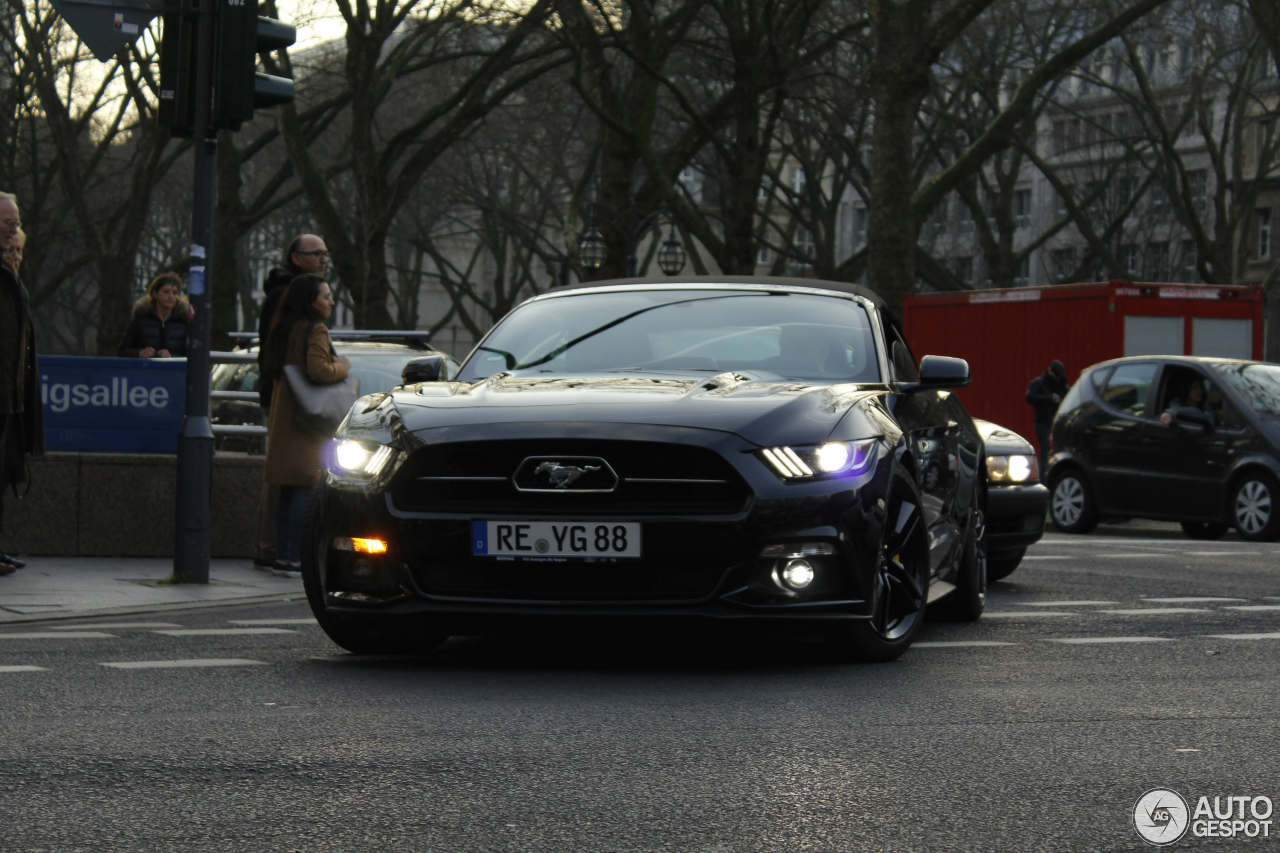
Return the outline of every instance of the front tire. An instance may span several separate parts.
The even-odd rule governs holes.
[[[1080,472],[1073,469],[1069,469],[1055,477],[1051,490],[1050,517],[1055,527],[1063,532],[1074,533],[1088,533],[1097,526],[1097,509],[1088,484]]]
[[[925,617],[929,579],[929,563],[925,525],[918,486],[908,473],[895,470],[886,505],[885,517],[870,594],[871,616],[868,620],[841,625],[829,635],[828,640],[840,657],[865,662],[887,662],[898,658],[910,646]]]
[[[1240,536],[1248,541],[1273,541],[1280,535],[1280,513],[1276,505],[1279,494],[1274,476],[1262,471],[1249,471],[1238,481],[1232,493],[1230,506],[1231,518]]]
[[[981,537],[981,530],[975,525],[966,541],[957,576],[956,589],[930,609],[929,615],[953,621],[973,622],[980,618],[985,608],[985,596],[989,575],[989,564],[986,552],[985,542]]]

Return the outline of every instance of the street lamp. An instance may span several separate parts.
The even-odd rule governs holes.
[[[681,242],[676,235],[674,225],[671,225],[668,236],[662,243],[657,256],[659,268],[668,276],[676,276],[682,269],[686,260],[686,253]]]
[[[579,256],[584,266],[593,270],[599,269],[603,264],[607,255],[607,249],[604,239],[598,230],[593,225],[581,238],[578,246]]]
[[[672,223],[667,237],[660,245],[657,256],[659,268],[667,275],[674,276],[684,267],[687,255]],[[591,269],[600,269],[607,257],[607,247],[601,234],[593,226],[580,238],[578,250],[583,265]],[[635,227],[628,229],[626,236],[628,252],[627,256],[628,276],[637,276],[637,252],[640,242],[666,212],[657,211],[641,219]],[[657,237],[661,236],[661,229],[657,229]]]

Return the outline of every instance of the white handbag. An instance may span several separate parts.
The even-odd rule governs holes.
[[[294,400],[294,424],[305,432],[331,436],[359,395],[359,381],[353,374],[337,382],[325,384],[314,383],[308,378],[303,365],[287,364],[283,366],[283,373]]]

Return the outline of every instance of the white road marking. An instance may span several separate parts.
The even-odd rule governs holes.
[[[1140,600],[1148,602],[1174,604],[1204,603],[1219,602],[1247,601],[1247,599],[1229,597],[1213,596],[1189,596],[1187,597],[1141,597]]]
[[[1077,559],[1079,558],[1068,555],[1025,555],[1023,558],[1023,562],[1029,561],[1062,560],[1068,560]]]
[[[260,627],[259,628],[194,629],[160,630],[154,633],[174,637],[191,636],[229,636],[275,634],[288,634],[297,633],[289,629]]]
[[[912,644],[911,648],[952,648],[985,647],[1012,646],[1017,644],[1011,642],[993,641],[927,641],[923,642],[916,642]]]
[[[1241,611],[1280,611],[1280,604],[1275,605],[1232,605],[1222,608]]]
[[[136,622],[130,623],[122,622],[120,623],[100,623],[89,625],[76,625],[52,626],[50,630],[63,631],[73,631],[83,629],[141,629],[164,628],[177,628],[182,626],[178,623],[160,622]]]
[[[37,671],[47,671],[47,668],[33,665],[0,665],[0,673],[36,672]]]
[[[117,669],[147,669],[192,668],[248,666],[267,665],[261,661],[246,659],[211,659],[189,659],[113,662],[100,662],[100,666]]]
[[[228,620],[230,625],[251,626],[292,625],[319,625],[314,617],[306,617],[304,618],[290,618],[270,619],[248,620]]]
[[[1118,552],[1116,553],[1105,553],[1094,555],[1096,558],[1109,559],[1149,559],[1167,555],[1165,553],[1159,552],[1150,552],[1122,553]]]
[[[1097,612],[1106,614],[1129,616],[1166,615],[1210,612],[1203,608],[1184,608],[1170,607],[1168,608],[1151,608],[1117,609],[1102,610]]]
[[[1118,602],[1111,600],[1067,600],[1065,601],[1045,601],[1023,602],[1011,602],[1019,606],[1038,607],[1081,606],[1100,606],[1116,604]]]
[[[1024,618],[1059,617],[1074,616],[1079,614],[1063,611],[987,611],[982,614],[982,619],[995,618]]]
[[[1067,638],[1048,638],[1048,642],[1077,645],[1094,644],[1146,643],[1169,642],[1170,638],[1160,637],[1138,636],[1117,636],[1113,637],[1089,637]]]
[[[1239,551],[1226,551],[1221,550],[1217,551],[1191,551],[1179,552],[1189,556],[1235,556],[1239,554]]]
[[[92,631],[43,631],[39,632],[9,633],[0,633],[0,639],[83,639],[116,638],[114,634]]]
[[[1275,639],[1280,639],[1280,632],[1267,632],[1263,633],[1220,634],[1207,635],[1207,636],[1216,638],[1234,640],[1252,640]]]

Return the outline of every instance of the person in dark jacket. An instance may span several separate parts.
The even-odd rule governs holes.
[[[44,430],[34,328],[27,292],[16,271],[7,260],[0,260],[0,530],[3,530],[3,499],[5,490],[12,489],[16,495],[18,483],[31,484],[27,472],[27,457],[42,455],[44,450]],[[22,228],[16,196],[0,191],[0,256],[4,255]],[[0,552],[0,575],[7,575],[24,565],[22,561]]]
[[[182,279],[175,273],[169,272],[156,276],[148,286],[147,293],[135,303],[131,321],[125,332],[118,349],[118,354],[123,357],[162,358],[186,356],[188,331],[193,309],[181,292]]]
[[[289,244],[284,265],[270,270],[263,284],[264,294],[258,325],[259,403],[265,414],[269,409],[273,393],[275,377],[268,376],[263,369],[263,355],[283,297],[291,281],[299,275],[312,274],[324,277],[330,255],[323,239],[315,234],[301,234]]]
[[[324,240],[316,234],[303,233],[297,236],[287,247],[285,265],[270,270],[263,284],[264,295],[259,315],[258,334],[259,402],[266,421],[268,417],[277,377],[265,368],[264,362],[271,331],[277,320],[283,298],[293,280],[300,275],[309,274],[324,276],[329,256]],[[265,568],[276,568],[274,515],[279,493],[278,487],[264,481],[259,501],[258,541],[255,550],[254,563]]]
[[[1058,407],[1068,390],[1066,371],[1062,362],[1054,359],[1044,373],[1029,382],[1026,392],[1026,402],[1033,406],[1034,421],[1039,453],[1040,470],[1042,477],[1046,470],[1050,444],[1052,423]]]

